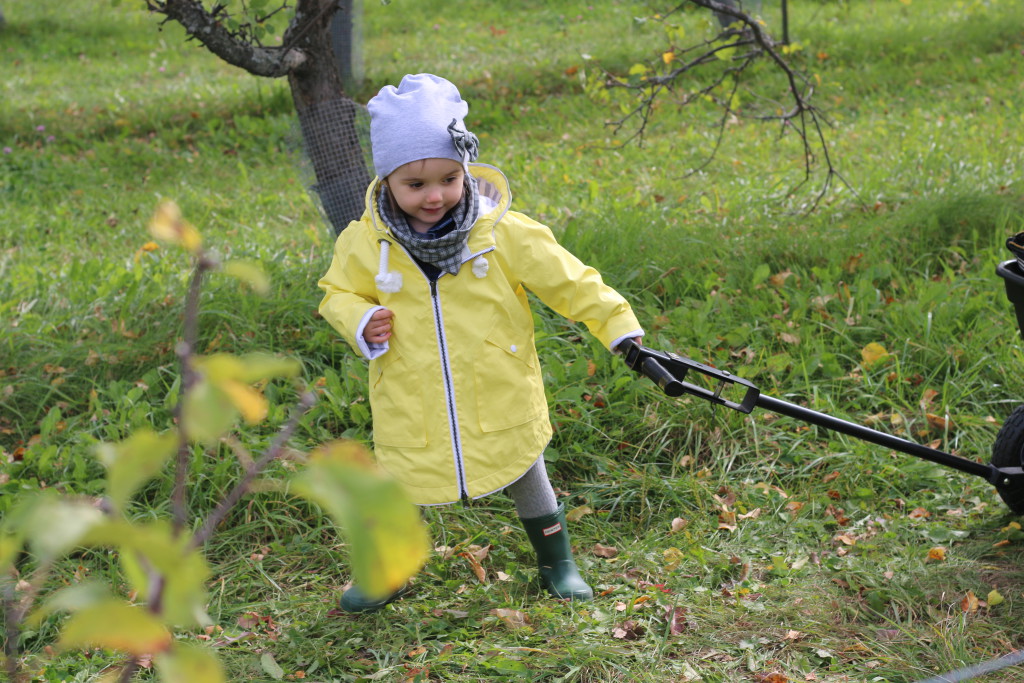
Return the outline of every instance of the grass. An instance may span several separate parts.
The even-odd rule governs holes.
[[[715,139],[708,113],[662,103],[642,146],[621,146],[605,122],[619,116],[617,105],[586,98],[579,78],[604,66],[619,71],[661,54],[660,27],[643,4],[563,2],[501,5],[366,2],[362,99],[411,70],[441,73],[459,84],[471,105],[469,127],[481,136],[485,159],[509,173],[520,209],[551,225],[565,243],[632,300],[648,332],[646,343],[729,369],[755,382],[764,392],[977,459],[986,460],[999,426],[1024,394],[1020,335],[994,265],[1009,257],[1002,243],[1024,225],[1020,57],[1024,32],[1015,3],[932,0],[927,9],[895,0],[790,3],[796,61],[821,81],[815,96],[830,118],[829,148],[855,191],[836,185],[812,215],[795,211],[815,187],[785,195],[802,176],[797,145],[770,126],[742,120],[731,126],[714,164],[691,176]],[[594,344],[579,327],[538,308],[539,341],[557,433],[547,453],[553,480],[580,518],[571,527],[580,565],[600,595],[591,605],[563,605],[540,595],[527,542],[504,495],[425,513],[437,546],[487,548],[485,585],[458,554],[436,553],[416,581],[414,594],[374,616],[346,617],[334,609],[347,576],[345,541],[317,510],[273,489],[249,497],[207,551],[217,573],[209,588],[214,642],[234,680],[270,680],[263,656],[270,653],[288,676],[317,680],[765,681],[777,673],[791,680],[908,682],[1005,653],[1022,644],[1022,538],[1015,519],[983,480],[761,411],[745,417],[690,399],[666,399]],[[271,296],[257,299],[216,275],[205,292],[202,331],[208,350],[266,349],[302,358],[305,380],[325,390],[292,443],[303,450],[340,435],[369,439],[363,367],[314,313],[332,239],[300,183],[293,151],[294,119],[285,83],[258,80],[221,63],[130,3],[115,7],[75,2],[6,4],[0,47],[0,431],[0,511],[18,494],[41,487],[97,496],[103,474],[90,449],[147,424],[166,427],[178,385],[174,351],[188,265],[172,251],[144,251],[146,220],[160,197],[174,197],[218,252],[262,261],[275,283]],[[54,616],[23,636],[38,681],[95,680],[118,658],[108,652],[47,654],[62,619]],[[241,469],[227,450],[196,455],[193,506],[208,510]],[[119,575],[115,557],[90,549],[62,564],[54,585]],[[271,437],[293,397],[290,387],[271,385],[269,423],[240,433],[253,449]],[[167,481],[158,481],[139,496],[138,518],[166,515]],[[889,359],[866,368],[861,353],[872,342],[885,347]],[[977,680],[1024,681],[1019,666]],[[706,17],[687,13],[687,35],[699,35]],[[285,461],[267,476],[272,485],[296,465]],[[610,559],[593,553],[597,543],[618,550]]]

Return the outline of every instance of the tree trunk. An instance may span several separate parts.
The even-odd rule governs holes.
[[[316,0],[299,3],[295,25],[307,27],[295,44],[309,57],[299,67],[289,72],[288,80],[301,128],[304,143],[316,177],[315,189],[330,222],[337,234],[350,222],[359,218],[363,211],[363,197],[371,179],[356,130],[356,120],[361,108],[345,95],[342,80],[335,63],[330,28],[335,0]],[[310,27],[298,13],[316,11],[311,16],[315,20]]]
[[[314,187],[329,221],[337,233],[362,214],[364,193],[371,179],[356,130],[357,118],[365,111],[345,95],[343,82],[337,68],[331,41],[331,23],[339,7],[339,0],[297,0],[293,17],[279,47],[264,47],[255,40],[222,21],[224,4],[208,11],[199,0],[145,0],[148,11],[164,15],[182,25],[190,37],[199,41],[220,58],[255,75],[267,77],[287,76],[302,133],[305,150],[311,162],[316,179]],[[341,2],[342,11],[352,11],[353,2]]]

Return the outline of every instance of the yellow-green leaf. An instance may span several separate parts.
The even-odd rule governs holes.
[[[992,589],[987,595],[986,601],[989,607],[992,607],[1000,604],[1004,602],[1004,597],[996,589]]]
[[[113,599],[106,584],[97,580],[88,580],[73,585],[49,595],[43,604],[26,618],[25,623],[31,627],[36,627],[46,617],[55,612],[61,611],[76,612],[109,601]]]
[[[566,513],[566,521],[575,523],[584,516],[588,514],[593,514],[594,510],[589,506],[578,506]]]
[[[28,526],[37,507],[54,498],[46,495],[29,495],[17,499],[13,505],[0,520],[0,573],[5,574],[18,557],[24,546]]]
[[[737,48],[734,46],[730,46],[726,47],[722,47],[716,50],[714,54],[718,59],[723,61],[732,59],[737,52]]]
[[[10,534],[2,534],[0,537],[0,574],[5,574],[16,558],[22,547],[23,541],[20,535]]]
[[[168,648],[172,641],[171,633],[157,618],[142,608],[131,606],[118,600],[108,600],[85,609],[73,615],[64,627],[59,642],[60,647],[67,649],[75,648],[80,649],[94,647],[107,648],[137,655],[161,652]]]
[[[198,251],[202,243],[201,236],[194,226],[184,220],[179,207],[175,202],[169,200],[160,203],[152,216],[149,226],[150,234],[156,239],[183,246],[188,251],[194,253]]]
[[[682,562],[685,558],[685,554],[679,548],[671,547],[663,551],[664,569],[668,571],[673,571],[679,568]]]
[[[103,522],[105,518],[101,510],[89,503],[59,499],[52,496],[44,496],[31,512],[27,520],[25,537],[30,547],[37,556],[45,560],[55,559],[79,545],[82,539],[92,527]]]
[[[227,680],[220,662],[212,650],[208,648],[178,642],[167,652],[158,656],[155,660],[156,667],[162,682],[167,683],[223,683]]]
[[[124,441],[116,444],[104,443],[96,447],[96,455],[107,469],[107,495],[117,509],[122,510],[131,497],[141,486],[160,473],[165,463],[174,453],[178,444],[178,435],[173,432],[158,434],[148,429],[141,429]]]
[[[204,380],[197,382],[183,398],[183,407],[182,414],[185,432],[192,439],[207,444],[215,444],[234,424],[238,413],[228,396],[211,382]]]
[[[268,413],[268,401],[260,392],[248,385],[235,381],[228,380],[221,383],[219,388],[223,391],[234,406],[248,423],[255,424],[265,419]]]
[[[876,342],[870,342],[861,350],[862,364],[865,368],[869,368],[889,358],[889,353],[882,345]]]
[[[135,590],[140,601],[151,600],[154,586],[162,585],[162,600],[163,616],[168,623],[180,626],[206,625],[210,622],[205,610],[207,596],[206,584],[211,572],[200,551],[189,548],[190,538],[186,533],[175,537],[169,524],[163,520],[146,524],[130,524],[123,520],[112,520],[94,528],[83,541],[87,544],[117,547],[128,584]]]
[[[297,360],[266,353],[257,352],[238,356],[227,354],[214,354],[197,358],[195,362],[196,367],[203,375],[216,384],[228,380],[238,381],[249,384],[266,379],[296,377],[301,371],[301,365]]]
[[[277,662],[273,655],[266,651],[261,657],[261,666],[266,674],[267,673],[273,680],[282,680],[284,676],[284,671]]]
[[[223,263],[222,268],[224,273],[237,279],[247,285],[256,293],[265,296],[270,292],[270,280],[260,265],[255,262],[244,260],[233,260]]]
[[[299,494],[320,504],[348,538],[354,579],[367,594],[374,597],[386,595],[398,589],[424,564],[430,549],[430,542],[418,510],[408,499],[400,484],[379,470],[371,461],[366,449],[354,442],[338,442],[327,444],[312,455],[307,467],[293,479],[294,488]]]

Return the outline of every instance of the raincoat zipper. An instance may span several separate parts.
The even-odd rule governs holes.
[[[461,438],[458,423],[458,415],[455,403],[455,397],[450,362],[440,301],[437,288],[437,280],[433,278],[430,282],[431,298],[445,392],[445,402],[450,429],[455,470],[460,498],[467,501],[469,497],[465,481],[464,463],[462,455]]]

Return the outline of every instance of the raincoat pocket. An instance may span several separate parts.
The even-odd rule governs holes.
[[[424,447],[427,443],[423,404],[422,378],[416,369],[392,347],[388,352],[373,361],[370,368],[370,401],[372,412],[374,442],[381,445],[399,447]]]
[[[484,340],[480,357],[474,363],[478,399],[479,421],[483,432],[493,432],[517,426],[535,419],[547,409],[536,354],[529,332],[517,330],[507,323],[498,322]]]

